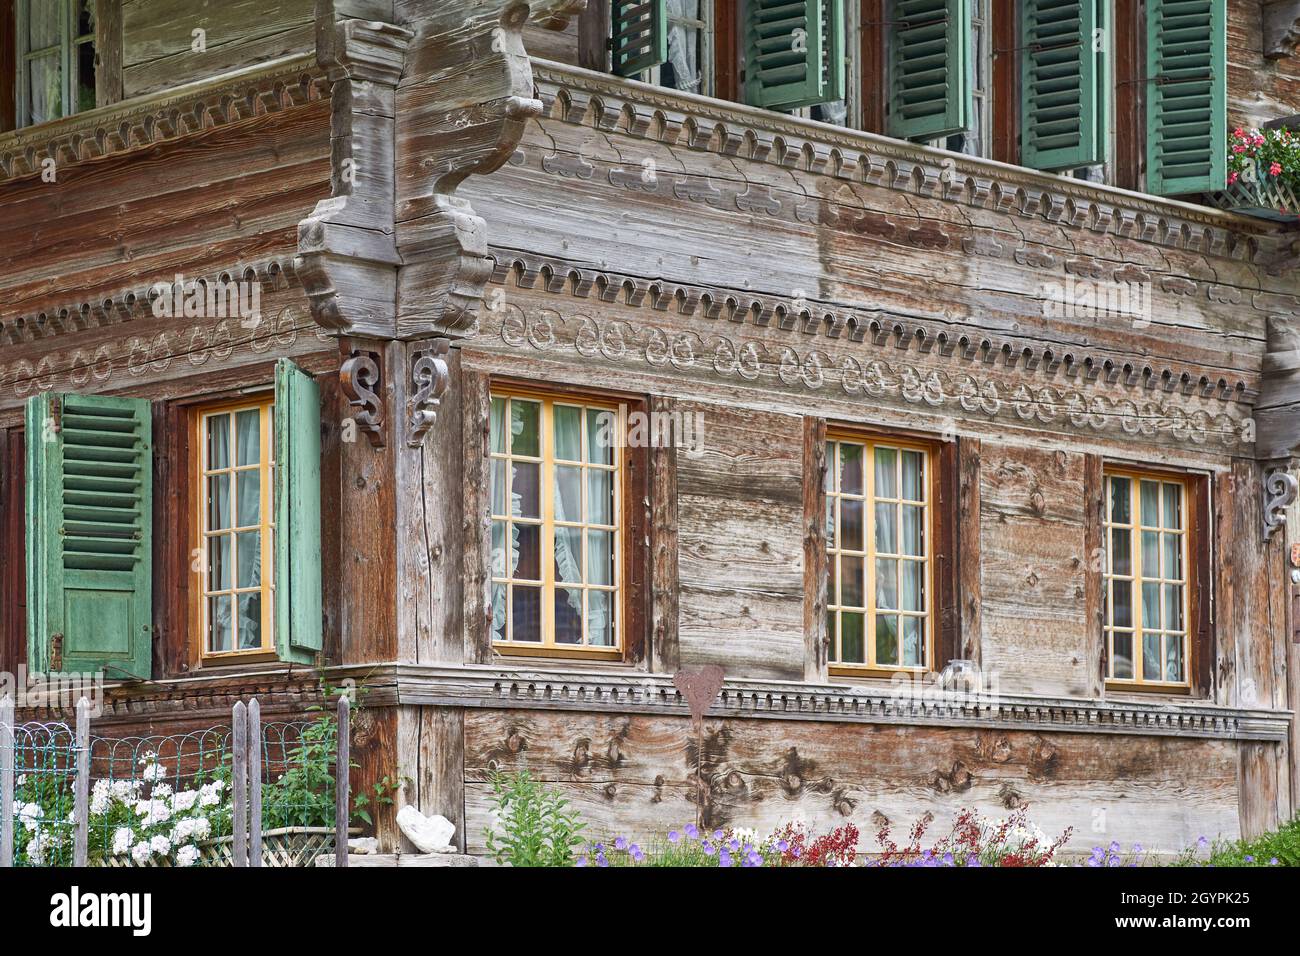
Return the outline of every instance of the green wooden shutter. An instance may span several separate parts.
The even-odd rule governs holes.
[[[86,673],[103,671],[106,678],[150,679],[152,660],[151,588],[152,465],[150,404],[143,400],[53,393],[34,396],[26,405],[26,504],[29,667],[39,673]]]
[[[1105,162],[1108,93],[1105,87],[1105,48],[1098,50],[1094,38],[1103,27],[1099,14],[1103,0],[1022,0],[1021,107],[1022,161],[1025,166],[1045,170],[1063,170]]]
[[[749,0],[746,22],[746,99],[749,104],[775,110],[789,110],[843,99],[845,95],[845,22],[843,0]]]
[[[966,131],[971,127],[974,113],[971,73],[973,67],[972,34],[969,0],[888,0],[888,20],[892,25],[889,47],[889,136],[908,139],[933,139]]]
[[[1159,196],[1218,191],[1226,187],[1227,147],[1226,92],[1226,16],[1224,0],[1149,0],[1147,7],[1147,165],[1148,191]]]
[[[283,660],[312,665],[322,648],[323,617],[321,583],[321,530],[320,407],[319,388],[313,379],[284,358],[276,365],[274,419],[275,461],[275,593],[277,654]]]
[[[631,77],[666,61],[668,57],[668,40],[666,0],[611,0],[611,55],[612,71],[619,76]]]

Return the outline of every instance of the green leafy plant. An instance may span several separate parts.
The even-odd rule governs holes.
[[[492,827],[487,829],[485,842],[489,854],[500,864],[518,867],[554,866],[563,867],[573,865],[575,848],[580,845],[585,826],[559,793],[540,784],[526,771],[508,775],[495,772],[491,779],[493,790],[492,803],[494,819],[502,831],[498,834]]]
[[[1201,837],[1197,843],[1183,852],[1172,864],[1176,866],[1203,866],[1226,867],[1253,866],[1300,866],[1300,816],[1276,830],[1251,840],[1219,841],[1210,842],[1206,837]]]
[[[1300,135],[1286,128],[1277,129],[1237,128],[1229,133],[1227,182],[1230,187],[1240,183],[1262,188],[1278,186],[1294,194],[1300,194]],[[1281,208],[1278,212],[1294,214],[1300,210]]]

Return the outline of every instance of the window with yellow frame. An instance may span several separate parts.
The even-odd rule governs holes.
[[[490,403],[491,617],[492,641],[498,652],[550,656],[613,658],[621,655],[623,492],[622,411],[618,405],[583,399],[494,389]]]
[[[196,415],[196,440],[199,487],[197,513],[199,587],[194,615],[198,625],[202,657],[215,658],[273,652],[273,491],[274,457],[273,401],[269,398],[200,408]]]
[[[1107,680],[1118,685],[1188,687],[1189,605],[1188,485],[1184,480],[1166,475],[1108,469],[1105,474],[1107,555],[1105,574],[1105,635],[1108,661]]]
[[[920,671],[929,668],[933,652],[933,595],[931,487],[932,451],[925,445],[832,433],[827,443],[826,501],[826,530],[828,553],[828,629],[830,666],[836,670]]]

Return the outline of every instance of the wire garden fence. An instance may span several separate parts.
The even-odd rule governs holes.
[[[310,866],[321,853],[334,853],[336,866],[347,866],[350,706],[347,696],[340,696],[337,709],[309,719],[262,723],[258,701],[238,702],[232,708],[230,725],[180,734],[116,738],[92,736],[87,701],[79,702],[75,723],[16,723],[12,699],[0,700],[0,867],[111,866]]]

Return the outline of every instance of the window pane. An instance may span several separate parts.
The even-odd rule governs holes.
[[[94,109],[96,105],[95,56],[94,45],[90,41],[76,44],[74,54],[77,59],[75,101],[75,113]]]
[[[898,609],[898,562],[893,559],[878,559],[875,564],[876,582],[876,602],[878,608],[893,609]]]
[[[1127,628],[1132,626],[1132,584],[1128,581],[1112,581],[1113,626]]]
[[[237,498],[237,522],[239,527],[248,527],[258,525],[260,520],[261,478],[260,470],[256,468],[236,472]]]
[[[561,644],[582,644],[582,589],[556,588],[554,608],[555,642]]]
[[[897,472],[898,453],[896,449],[876,447],[874,455],[875,463],[875,495],[879,498],[896,498],[898,493]]]
[[[835,510],[837,499],[829,496],[826,501],[826,525],[825,530],[827,541],[829,546],[838,548],[842,546],[839,540],[835,535]]]
[[[841,587],[840,602],[842,606],[859,608],[865,606],[864,564],[862,558],[844,556],[840,558],[841,568]]]
[[[208,529],[213,531],[226,529],[230,527],[231,510],[230,503],[231,492],[230,475],[226,473],[208,477]]]
[[[60,55],[56,53],[32,59],[28,64],[29,96],[29,123],[35,125],[63,117],[62,90],[62,75]]]
[[[841,613],[841,662],[846,663],[865,663],[864,630],[863,624],[865,615],[861,612],[854,612],[846,611]]]
[[[588,558],[587,556],[587,583],[594,584],[610,585],[614,584],[613,565],[613,547],[614,533],[602,531],[587,531]]]
[[[1183,640],[1181,636],[1167,635],[1165,639],[1165,647],[1166,651],[1164,680],[1178,682],[1184,681],[1183,664]]]
[[[231,600],[230,595],[213,597],[208,599],[209,630],[209,649],[213,652],[221,652],[233,650],[233,638]]]
[[[81,37],[94,34],[95,28],[95,0],[79,0],[77,14],[76,36]]]
[[[507,462],[503,460],[492,460],[490,468],[490,492],[492,513],[496,515],[506,515],[506,490],[507,486],[506,477]]]
[[[898,643],[898,618],[892,615],[877,615],[876,622],[876,663],[880,665],[895,665],[899,664]]]
[[[501,641],[506,639],[507,613],[507,586],[503,584],[492,584],[492,626],[493,640]]]
[[[505,406],[505,399],[494,396],[491,400],[490,411],[490,449],[492,453],[504,454],[506,450],[505,445],[505,430],[504,426]]]
[[[592,463],[610,465],[614,464],[614,450],[617,444],[617,414],[610,410],[589,409],[587,413],[587,460]]]
[[[239,619],[237,625],[239,646],[241,650],[259,649],[262,645],[261,628],[261,593],[257,592],[238,595],[238,603]]]
[[[491,533],[491,551],[492,575],[500,577],[504,577],[506,573],[506,560],[505,543],[506,523],[502,521],[493,521]]]
[[[1163,512],[1164,516],[1164,527],[1177,530],[1182,530],[1182,487],[1174,483],[1165,483],[1164,490]]]
[[[849,443],[840,443],[840,466],[839,487],[840,493],[860,495],[864,494],[863,477],[863,447]]]
[[[587,640],[591,646],[610,647],[614,645],[613,596],[611,592],[592,590],[587,592],[588,609]]]
[[[588,512],[587,521],[592,524],[609,525],[613,524],[614,507],[613,502],[614,489],[613,472],[589,468],[587,472],[588,494]]]
[[[238,412],[236,416],[236,431],[237,463],[240,467],[260,463],[261,451],[260,414],[258,409],[249,409]]]
[[[582,408],[557,404],[554,408],[554,434],[555,448],[554,457],[559,460],[581,462],[581,447],[582,435],[581,428]]]
[[[1141,534],[1141,572],[1143,577],[1152,578],[1160,578],[1158,545],[1158,532],[1144,531]]]
[[[555,478],[554,501],[554,520],[566,522],[579,522],[583,521],[581,495],[581,467],[557,465],[554,470]]]
[[[540,403],[521,399],[511,399],[510,404],[511,426],[511,454],[533,457],[540,457],[540,432],[539,427]]]
[[[892,504],[879,504],[875,504],[875,517],[876,525],[875,542],[876,552],[884,554],[897,554],[897,531],[896,526],[898,505]]]
[[[231,589],[231,538],[227,535],[207,538],[208,569],[206,589],[210,591],[219,591]]]
[[[1156,633],[1143,633],[1143,653],[1142,672],[1144,680],[1159,680],[1161,673],[1161,644],[1160,635]]]
[[[914,501],[923,501],[925,497],[924,490],[924,456],[920,451],[903,450],[902,455],[902,497]]]
[[[1110,557],[1112,574],[1128,576],[1132,574],[1130,531],[1125,529],[1112,529],[1111,536],[1112,543]]]
[[[698,24],[701,15],[700,0],[671,0],[666,7],[669,15],[668,34],[668,58],[660,67],[660,85],[694,93],[703,93],[699,50],[700,44],[700,32]]]
[[[1111,522],[1118,524],[1130,524],[1130,479],[1120,477],[1112,477],[1110,481],[1111,491]]]
[[[837,543],[839,548],[854,551],[864,551],[864,502],[860,499],[842,498],[840,502],[841,532],[840,539]]]
[[[512,529],[516,537],[511,577],[533,581],[540,580],[540,525],[513,524]]]
[[[28,5],[28,52],[34,52],[52,46],[59,46],[61,38],[61,6],[67,0],[31,0]]]
[[[1159,483],[1149,480],[1141,480],[1140,485],[1141,511],[1141,523],[1145,526],[1158,527],[1160,521],[1158,504],[1159,494]]]
[[[1165,601],[1165,630],[1182,631],[1184,627],[1183,614],[1183,585],[1163,585]]]
[[[922,618],[914,617],[902,617],[903,635],[903,664],[907,666],[920,666],[922,662],[923,650],[924,622]]]
[[[1166,579],[1181,580],[1183,576],[1181,554],[1181,538],[1179,534],[1166,532],[1161,535],[1164,561],[1163,566],[1163,575]]]
[[[1112,675],[1118,679],[1132,679],[1134,675],[1133,671],[1132,648],[1132,635],[1128,633],[1116,633],[1113,638],[1114,646],[1114,653],[1112,663]]]
[[[924,510],[922,506],[912,505],[902,505],[903,525],[903,554],[920,557],[924,555]]]
[[[207,470],[215,470],[230,467],[229,441],[230,419],[229,414],[213,415],[206,419],[208,433]]]
[[[1158,583],[1142,582],[1142,626],[1157,629],[1161,628],[1160,617],[1160,604],[1159,595],[1160,587]]]
[[[257,587],[262,583],[261,564],[261,536],[259,532],[244,532],[238,534],[236,548],[238,565],[237,586],[241,588]]]
[[[924,563],[915,561],[900,561],[902,586],[902,610],[924,611]]]
[[[555,578],[559,581],[571,583],[583,583],[581,546],[582,542],[582,529],[577,527],[557,526],[555,530],[554,547]]]
[[[536,463],[511,461],[512,478],[511,497],[511,515],[532,518],[540,518],[540,465]]]
[[[823,477],[823,490],[829,494],[838,490],[836,482],[837,466],[837,457],[839,453],[839,443],[831,441],[826,444],[826,458],[827,464]]]
[[[511,639],[515,641],[541,642],[541,587],[513,584],[511,588],[512,594],[512,626]]]

